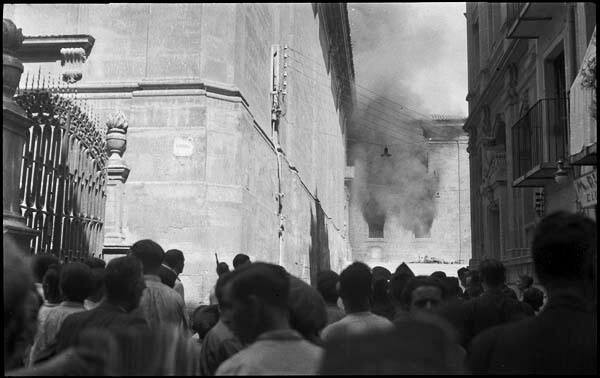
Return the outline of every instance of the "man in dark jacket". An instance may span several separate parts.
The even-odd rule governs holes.
[[[105,285],[106,295],[105,300],[94,309],[73,314],[66,317],[57,336],[57,350],[61,351],[77,343],[77,337],[86,329],[96,328],[117,330],[121,328],[136,327],[147,327],[146,321],[142,318],[130,314],[138,305],[145,286],[142,273],[142,267],[139,261],[131,256],[112,259],[106,267],[105,276]]]
[[[529,318],[520,322],[490,329],[479,335],[473,342],[468,360],[471,370],[477,374],[597,374],[597,318],[595,306],[596,267],[596,226],[594,221],[581,215],[562,212],[557,212],[548,216],[540,222],[534,234],[532,249],[535,270],[540,283],[546,288],[549,299],[545,308],[537,317]]]
[[[529,305],[522,303],[515,299],[509,297],[502,291],[505,283],[505,267],[500,261],[493,259],[486,259],[480,263],[479,268],[484,292],[479,296],[464,303],[462,307],[463,317],[463,327],[462,331],[463,339],[463,346],[468,346],[469,342],[478,334],[484,330],[493,326],[523,319],[528,316],[533,316],[534,312]]]

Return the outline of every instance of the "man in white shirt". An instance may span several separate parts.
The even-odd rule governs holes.
[[[371,310],[370,302],[372,274],[370,268],[362,262],[355,262],[349,266],[340,274],[339,283],[339,293],[344,305],[347,315],[340,320],[327,326],[321,333],[321,337],[324,342],[339,339],[343,340],[348,336],[362,334],[372,330],[393,329],[393,323],[386,318],[373,314]]]
[[[232,323],[233,332],[243,343],[250,344],[222,363],[216,371],[216,375],[315,375],[318,371],[323,353],[322,348],[304,339],[300,333],[290,326],[288,302],[290,291],[290,278],[282,267],[270,264],[257,262],[237,269],[230,283],[226,284],[224,290],[230,292],[233,304]]]

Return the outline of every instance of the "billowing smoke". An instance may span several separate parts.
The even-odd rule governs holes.
[[[381,146],[365,144],[354,144],[349,152],[353,160],[355,172],[352,188],[353,202],[360,204],[364,218],[370,224],[382,224],[392,220],[407,231],[412,231],[416,236],[425,235],[429,232],[433,221],[436,215],[434,196],[438,186],[438,180],[436,176],[427,172],[427,152],[425,148],[419,145],[409,145],[396,148],[390,147],[388,151],[390,156],[384,155]]]
[[[350,18],[357,87],[357,104],[349,132],[348,164],[355,167],[352,194],[354,203],[359,203],[365,220],[370,224],[393,223],[418,236],[429,232],[436,215],[434,195],[438,189],[438,178],[428,171],[428,154],[421,124],[427,122],[431,113],[466,114],[466,40],[464,4],[400,4],[352,3],[348,5]],[[383,156],[386,144],[390,156]]]

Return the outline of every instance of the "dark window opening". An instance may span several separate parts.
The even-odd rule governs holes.
[[[370,223],[368,224],[369,228],[369,238],[383,238],[384,236],[384,223],[382,222],[378,222],[376,223]]]

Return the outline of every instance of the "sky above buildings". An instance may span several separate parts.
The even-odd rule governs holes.
[[[442,114],[466,117],[468,112],[468,105],[465,99],[467,92],[467,61],[465,3],[348,3],[348,11],[350,16],[351,30],[357,85],[368,89],[425,114]],[[359,97],[359,101],[369,99],[364,95]]]

